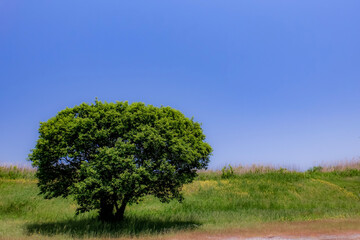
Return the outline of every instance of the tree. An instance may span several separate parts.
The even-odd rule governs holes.
[[[196,170],[207,167],[212,150],[209,144],[205,142],[205,136],[202,131],[200,124],[184,116],[180,111],[167,107],[156,107],[139,103],[128,104],[128,102],[104,103],[96,100],[94,104],[83,104],[60,111],[57,115],[46,122],[40,122],[39,138],[35,147],[29,155],[29,159],[37,169],[38,185],[45,198],[64,197],[73,196],[78,204],[77,214],[98,209],[100,220],[122,220],[126,205],[136,203],[142,200],[145,195],[154,195],[163,202],[167,202],[173,199],[182,200],[181,188],[183,184],[191,182],[196,176]]]

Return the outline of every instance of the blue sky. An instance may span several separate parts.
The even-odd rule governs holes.
[[[201,122],[208,141],[214,150],[209,167],[218,168],[226,164],[267,164],[305,169],[316,164],[345,160],[360,156],[360,1],[307,0],[295,1],[284,0],[258,1],[219,0],[145,1],[31,1],[1,0],[0,5],[0,101],[2,113],[0,119],[0,164],[29,164],[26,160],[28,152],[35,146],[39,121],[45,121],[61,110],[84,102],[91,103],[97,97],[103,101],[116,101],[143,102],[157,106],[166,105],[179,109],[189,117],[194,116],[195,120]]]

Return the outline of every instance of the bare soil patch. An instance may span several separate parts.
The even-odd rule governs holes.
[[[250,240],[262,240],[266,239],[279,240],[292,239],[303,240],[307,239],[311,240],[315,239],[324,240],[360,240],[360,219],[344,219],[342,220],[323,220],[299,222],[284,222],[260,224],[255,226],[244,228],[235,228],[223,230],[205,231],[184,232],[167,235],[145,238],[148,239],[175,240],[241,240],[245,239]]]

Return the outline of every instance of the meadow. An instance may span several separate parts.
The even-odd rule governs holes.
[[[71,199],[59,199],[46,200],[38,195],[37,182],[34,169],[11,167],[0,167],[0,239],[67,239],[90,238],[155,238],[180,233],[221,231],[251,228],[260,224],[316,221],[317,220],[349,220],[352,224],[352,229],[360,230],[360,161],[349,164],[324,167],[315,167],[305,172],[291,171],[282,168],[278,169],[263,166],[237,167],[226,167],[221,171],[200,171],[198,177],[194,182],[183,187],[185,199],[182,204],[175,201],[165,204],[150,196],[140,203],[126,207],[125,221],[118,223],[102,223],[96,219],[96,212],[92,212],[75,216],[76,203]]]

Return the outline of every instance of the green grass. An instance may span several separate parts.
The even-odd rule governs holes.
[[[222,178],[221,173],[211,172],[202,172],[197,180],[191,184],[184,186],[185,201],[181,204],[173,200],[168,204],[163,204],[153,197],[148,197],[138,205],[127,206],[125,222],[117,223],[102,223],[96,219],[96,212],[75,216],[76,204],[70,199],[60,199],[45,200],[39,195],[33,170],[28,173],[22,172],[23,176],[7,174],[0,173],[0,237],[12,239],[39,239],[44,238],[65,239],[72,238],[152,236],[170,232],[198,230],[208,230],[244,227],[266,222],[303,221],[323,219],[360,219],[360,171],[355,169],[349,169],[342,171],[323,172],[319,171],[299,172],[290,172],[282,169],[263,172],[259,171],[233,175]]]

